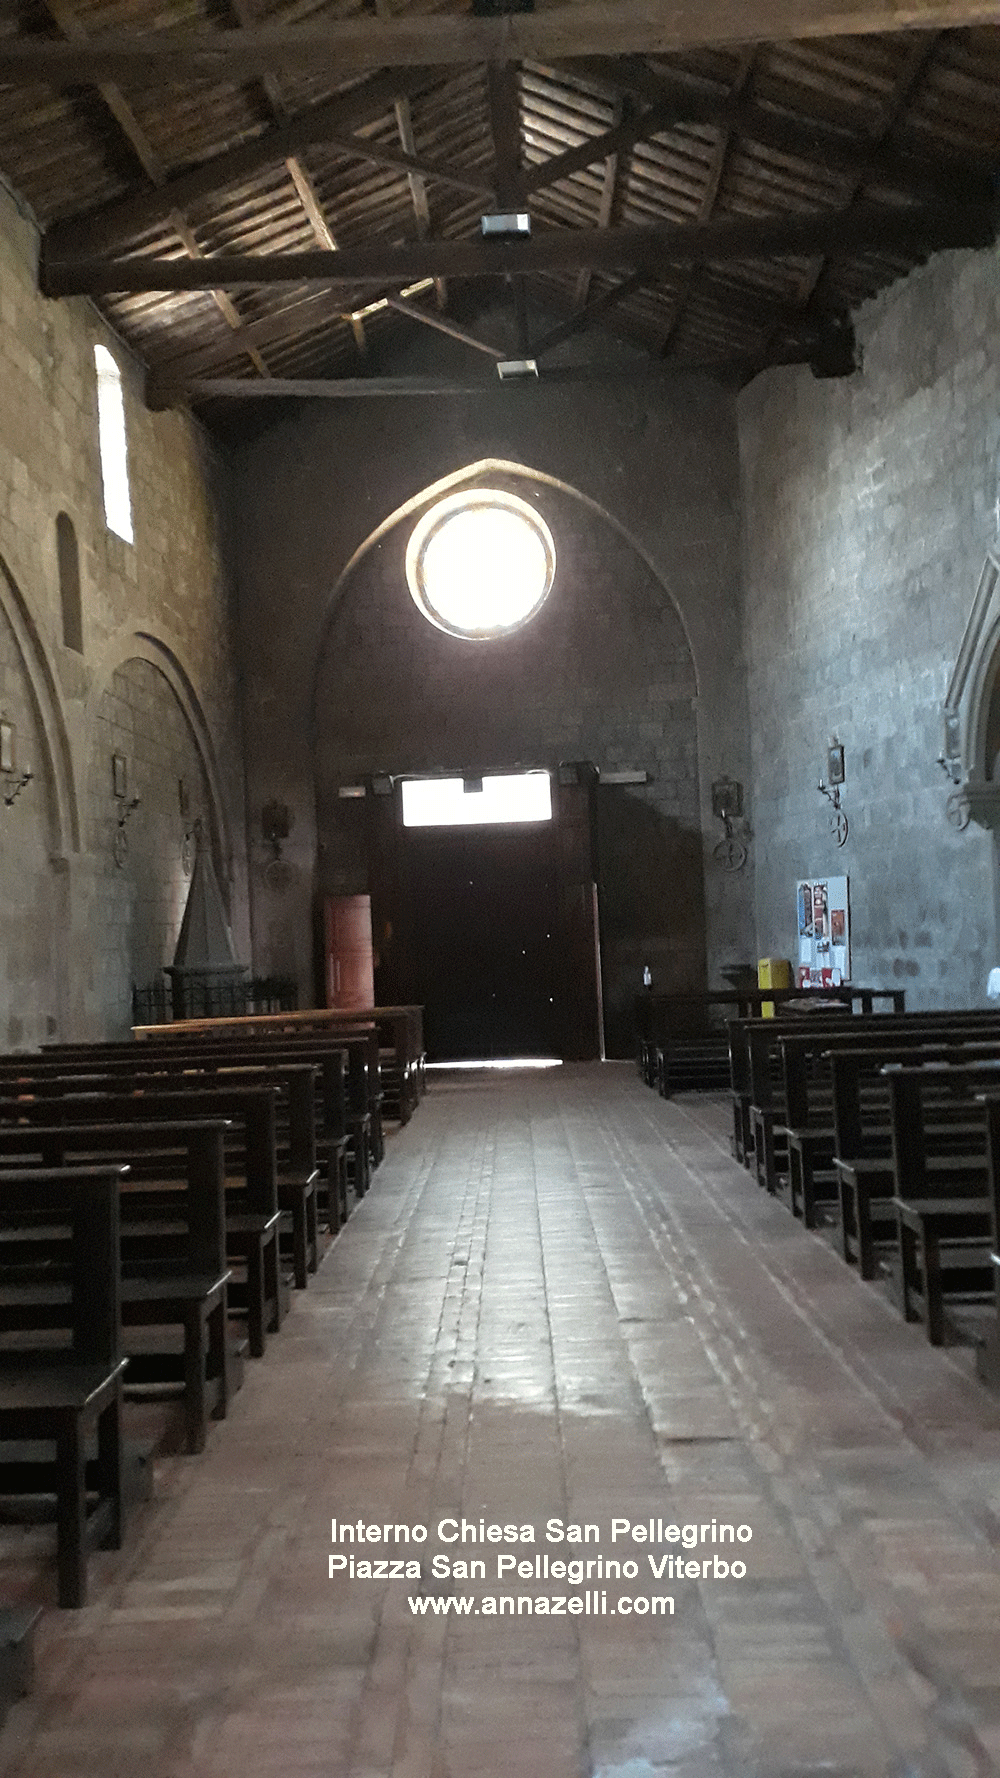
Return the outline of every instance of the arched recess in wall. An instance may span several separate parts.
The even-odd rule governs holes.
[[[320,668],[342,596],[362,560],[400,525],[408,520],[415,520],[438,500],[465,487],[488,485],[495,477],[514,486],[521,482],[530,498],[531,487],[552,489],[578,503],[617,532],[643,562],[675,611],[685,637],[695,676],[695,696],[700,678],[698,664],[687,623],[675,595],[651,556],[631,531],[606,508],[569,483],[531,467],[508,460],[488,458],[469,464],[434,482],[385,517],[360,544],[344,566],[333,585],[321,629],[310,702],[311,740],[315,741]]]
[[[647,962],[662,989],[691,990],[704,984],[706,937],[694,656],[679,605],[644,551],[612,515],[568,485],[513,463],[482,461],[425,489],[376,528],[336,582],[318,656],[311,716],[320,895],[373,892],[391,868],[373,836],[376,799],[341,798],[340,787],[379,776],[488,773],[587,760],[608,775],[635,767],[649,776],[643,786],[606,782],[596,788],[604,1000],[610,1054],[625,1054],[631,1042],[631,1008]],[[551,593],[528,623],[503,635],[473,641],[429,622],[409,592],[405,571],[406,546],[415,522],[437,499],[470,485],[517,494],[536,508],[554,539],[556,563]]]
[[[161,673],[173,691],[190,727],[205,774],[210,797],[210,813],[214,844],[226,878],[231,881],[233,862],[233,844],[231,826],[222,792],[217,757],[202,701],[172,642],[148,626],[141,629],[124,628],[110,640],[96,665],[94,681],[87,705],[87,733],[92,736],[99,705],[117,670],[131,659],[144,660]]]
[[[71,749],[58,684],[30,607],[4,559],[0,556],[0,602],[17,644],[31,698],[43,753],[43,773],[37,773],[46,787],[49,816],[49,848],[54,859],[80,851],[80,814]]]

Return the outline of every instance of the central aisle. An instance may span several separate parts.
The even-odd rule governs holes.
[[[624,1065],[436,1078],[411,1124],[392,1138],[373,1187],[198,1460],[171,1459],[158,1470],[158,1503],[128,1551],[96,1561],[93,1607],[45,1616],[37,1690],[0,1737],[0,1769],[11,1778],[143,1773],[143,1778],[529,1778],[989,1778],[1000,1759],[1000,1412],[958,1359],[932,1351],[816,1237],[805,1234],[729,1160],[719,1105],[657,1100]],[[497,1557],[635,1561],[632,1579],[497,1578]],[[421,1561],[423,1579],[329,1578],[329,1556]],[[746,1561],[746,1578],[656,1579],[649,1560],[675,1557]],[[331,1521],[430,1528],[426,1544],[331,1542]],[[548,1520],[597,1526],[600,1539],[574,1548],[545,1541]],[[484,1561],[485,1580],[432,1578],[434,1555]],[[534,1543],[479,1542],[479,1522],[533,1528]],[[751,1530],[741,1545],[711,1543],[711,1521]],[[472,1523],[477,1541],[448,1544],[441,1520]],[[654,1529],[655,1543],[612,1534],[614,1519]],[[531,1598],[532,1615],[486,1615],[504,1599]],[[672,1524],[698,1527],[696,1551],[666,1540]],[[581,1614],[550,1615],[557,1597],[581,1599]]]

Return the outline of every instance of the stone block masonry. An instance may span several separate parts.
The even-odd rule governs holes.
[[[167,859],[152,811],[178,807],[179,757],[219,846],[242,950],[248,953],[241,739],[228,586],[212,498],[213,456],[201,429],[183,414],[151,414],[144,407],[141,370],[86,302],[45,302],[36,291],[37,230],[11,197],[0,191],[0,711],[17,729],[19,749],[36,776],[11,809],[0,807],[0,1046],[31,1046],[46,1038],[115,1035],[128,1026],[128,984],[168,959],[172,921],[162,910],[179,867],[184,828],[176,815]],[[109,347],[122,373],[135,543],[127,544],[105,526],[99,453],[94,346]],[[70,517],[79,547],[83,652],[64,645],[56,531],[59,513]],[[111,751],[123,751],[129,762],[129,794],[139,794],[146,815],[130,827],[130,865],[118,872],[109,854],[118,816],[111,779]],[[121,703],[120,675],[149,705],[142,719],[151,732],[144,752],[108,726],[108,697]]]
[[[843,382],[816,382],[805,369],[761,375],[740,397],[747,663],[757,844],[757,920],[761,952],[794,956],[795,878],[845,872],[850,876],[854,979],[906,987],[910,1007],[983,1002],[987,971],[998,959],[993,838],[974,824],[960,833],[945,818],[949,781],[935,762],[942,746],[941,707],[989,545],[995,536],[1000,407],[1000,256],[993,252],[942,254],[864,309],[858,319],[864,372]],[[847,751],[843,801],[852,828],[841,850],[828,833],[828,805],[815,791],[834,734]]]

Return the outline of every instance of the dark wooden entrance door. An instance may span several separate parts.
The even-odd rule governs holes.
[[[588,1061],[602,1054],[593,841],[593,769],[580,766],[553,775],[553,820],[491,827],[404,828],[399,793],[366,798],[366,846],[375,948],[376,1004],[424,1004],[427,1053],[435,1060],[541,1055]]]
[[[558,899],[552,823],[479,828],[407,830],[404,837],[415,999],[425,1005],[424,1026],[428,1054],[433,1060],[558,1054],[555,1011]]]

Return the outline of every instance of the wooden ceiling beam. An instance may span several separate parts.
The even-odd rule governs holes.
[[[920,256],[945,248],[990,246],[996,237],[995,206],[891,207],[860,203],[845,210],[782,216],[719,218],[708,224],[670,224],[602,230],[547,230],[526,239],[468,239],[365,245],[332,253],[317,251],[270,255],[216,255],[199,263],[150,257],[57,259],[45,237],[40,268],[41,289],[48,296],[312,283],[336,285],[384,284],[399,290],[424,278],[502,276],[588,267],[656,269],[665,265],[871,251]]]
[[[521,163],[520,75],[517,65],[508,61],[494,62],[487,65],[487,101],[495,161],[494,190],[499,211],[516,210],[521,200]],[[514,310],[514,324],[518,356],[527,358],[530,351],[528,308],[523,271],[508,272]]]
[[[641,286],[644,281],[643,273],[633,273],[601,292],[583,307],[579,307],[565,320],[554,326],[534,343],[533,352],[535,357],[540,357],[605,315],[616,305]]]
[[[445,335],[497,361],[503,360],[509,354],[504,350],[493,346],[471,334],[443,316],[432,311],[424,309],[416,302],[395,296],[385,298],[390,309]]]
[[[703,223],[709,223],[714,215],[734,140],[734,130],[728,123],[720,128],[706,185],[699,204],[698,220]],[[660,345],[659,356],[664,359],[669,355],[684,318],[698,278],[698,267],[691,266],[688,271],[681,289],[675,298],[668,325]],[[752,79],[757,52],[754,47],[744,52],[732,90],[732,98],[737,101],[745,95]]]
[[[940,34],[924,34],[914,38],[883,112],[879,130],[869,141],[869,166],[877,163],[883,150],[914,92],[921,82],[935,51]],[[800,316],[805,320],[821,308],[824,285],[830,282],[830,263],[827,255],[819,254],[808,266],[799,284],[798,299]],[[850,203],[857,201],[866,181],[866,169],[863,165],[852,172],[843,189],[843,202]],[[766,363],[774,346],[776,336],[772,330],[765,342],[762,357]]]
[[[995,180],[995,160],[974,154],[962,155],[943,149],[929,158],[894,149],[881,135],[868,138],[847,120],[842,126],[765,107],[738,84],[723,91],[651,69],[639,58],[623,57],[618,60],[588,58],[586,71],[610,92],[628,92],[651,106],[646,118],[657,124],[657,133],[676,126],[703,124],[719,128],[773,152],[872,182],[876,181],[930,201],[986,201]],[[531,171],[535,189],[548,168],[547,183],[565,175],[558,168],[568,157],[560,156]]]
[[[604,166],[601,195],[598,213],[597,226],[601,229],[609,228],[615,219],[623,160],[621,155],[616,152],[608,155]],[[588,268],[584,268],[578,273],[574,307],[581,314],[586,309],[592,273]],[[634,108],[631,98],[626,95],[615,102],[613,128],[617,129],[633,112]]]
[[[166,180],[158,189],[117,199],[99,210],[54,224],[48,232],[55,251],[61,256],[92,253],[143,233],[164,222],[174,209],[181,210],[251,178],[267,166],[278,164],[325,140],[329,131],[339,132],[380,115],[402,95],[424,88],[440,74],[440,69],[424,67],[407,71],[389,70],[336,97],[308,109],[265,131],[250,141]],[[229,36],[240,39],[247,33],[233,30]]]
[[[678,121],[676,102],[665,101],[642,112],[624,117],[617,125],[577,146],[528,168],[520,178],[518,196],[522,201],[537,189],[544,189],[577,172],[627,151],[639,142],[675,126]]]
[[[498,17],[478,17],[468,14],[406,14],[389,17],[356,16],[309,24],[261,24],[248,31],[105,32],[83,45],[54,43],[38,36],[12,35],[0,39],[0,82],[46,82],[62,86],[109,80],[243,79],[288,69],[331,68],[345,78],[355,71],[433,63],[463,64],[622,54],[671,55],[691,48],[960,27],[996,23],[996,0],[739,0],[586,0]]]
[[[97,89],[100,99],[124,138],[132,154],[153,187],[160,188],[165,184],[167,176],[165,167],[149,140],[135,113],[118,86],[112,82],[101,82]],[[69,42],[87,42],[88,35],[68,0],[45,0],[46,11]],[[234,333],[240,333],[243,325],[242,317],[227,292],[212,288],[209,294],[227,326]],[[202,251],[192,231],[179,211],[174,211],[168,219],[191,259],[203,258]],[[259,352],[251,344],[242,345],[258,375],[269,376],[268,367]]]

